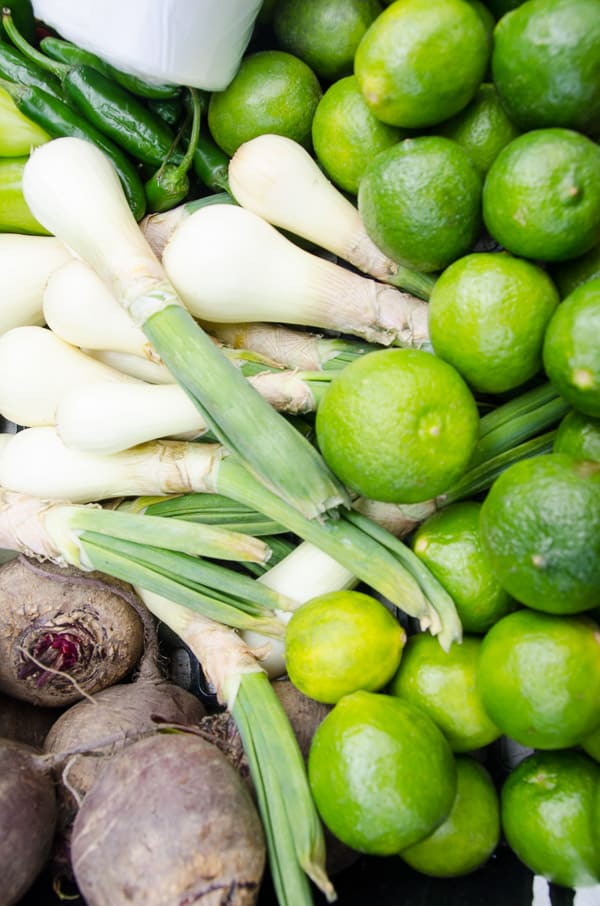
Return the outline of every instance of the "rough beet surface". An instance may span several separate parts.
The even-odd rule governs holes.
[[[85,693],[94,693],[119,681],[133,669],[143,650],[143,625],[132,603],[136,598],[130,586],[98,573],[86,573],[71,567],[62,568],[50,563],[42,563],[20,556],[2,565],[0,574],[0,691],[37,705],[62,707],[81,699]]]
[[[255,903],[265,864],[265,845],[260,819],[245,784],[217,747],[192,734],[160,734],[134,743],[109,760],[87,795],[75,819],[72,838],[72,862],[77,884],[88,906],[115,906],[118,902],[136,906],[250,906]]]
[[[44,769],[35,749],[12,740],[0,739],[0,823],[2,843],[0,847],[0,901],[3,906],[11,906],[21,900],[47,862],[51,848],[56,819],[56,803],[53,782],[48,772]]]

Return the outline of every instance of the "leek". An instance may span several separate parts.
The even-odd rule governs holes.
[[[122,452],[109,455],[90,454],[66,448],[51,427],[40,428],[20,432],[7,443],[0,459],[0,484],[10,489],[51,499],[67,499],[81,503],[109,498],[139,495],[149,496],[192,492],[219,493],[252,507],[305,540],[310,541],[400,608],[420,621],[422,627],[439,636],[440,645],[448,647],[461,636],[460,621],[444,599],[442,615],[423,592],[419,583],[394,551],[361,527],[353,525],[343,518],[323,521],[309,520],[279,496],[271,492],[255,479],[235,457],[216,444],[157,441]]]
[[[104,279],[136,325],[140,326],[170,371],[188,393],[218,439],[245,462],[254,475],[311,519],[349,501],[346,490],[328,469],[316,449],[262,399],[215,346],[185,308],[133,218],[116,172],[107,157],[89,142],[70,137],[54,139],[33,152],[25,168],[22,191],[36,219],[92,267]]]
[[[230,559],[267,559],[269,549],[259,540],[214,527],[207,533],[206,526],[156,517],[103,509],[97,506],[78,506],[62,501],[50,501],[0,488],[0,548],[24,553],[28,556],[50,560],[62,566],[69,564],[83,570],[96,570],[171,598],[186,607],[238,629],[250,629],[277,637],[283,637],[284,626],[276,613],[294,606],[293,602],[249,577],[221,565],[202,560],[200,555]]]
[[[250,770],[266,837],[271,875],[280,906],[310,906],[312,898],[307,876],[313,880],[331,902],[335,899],[335,891],[325,872],[325,847],[322,829],[308,783],[304,762],[288,719],[267,677],[248,648],[235,633],[193,614],[169,600],[139,588],[139,593],[150,611],[180,637],[198,659],[220,702],[227,706],[239,730]]]
[[[200,320],[212,322],[240,322],[272,321],[322,328],[360,337],[370,342],[385,345],[427,346],[429,342],[426,302],[301,249],[256,214],[235,205],[211,205],[198,210],[185,219],[176,230],[165,248],[162,260],[167,274],[191,312]]]
[[[233,196],[240,205],[275,225],[304,238],[329,251],[379,280],[390,283],[427,300],[435,281],[431,276],[401,266],[385,255],[372,241],[366,231],[357,209],[326,177],[314,159],[305,148],[290,138],[273,134],[263,134],[241,145],[232,157],[229,166],[229,183]]]

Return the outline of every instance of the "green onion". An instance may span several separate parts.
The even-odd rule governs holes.
[[[112,289],[116,297],[153,344],[161,358],[192,399],[214,434],[229,449],[237,453],[256,477],[311,519],[349,501],[344,487],[327,468],[317,451],[265,402],[215,346],[185,308],[133,218],[116,173],[106,156],[89,142],[69,137],[51,140],[31,154],[24,171],[23,192],[34,217],[99,273]]]
[[[293,609],[295,602],[247,576],[197,556],[198,552],[215,553],[215,538],[220,534],[224,542],[231,535],[230,559],[237,556],[235,534],[197,524],[102,509],[96,506],[75,506],[2,490],[0,494],[0,547],[51,560],[62,565],[70,564],[84,570],[98,570],[133,584],[138,584],[158,594],[166,594],[187,607],[239,629],[250,629],[276,637],[283,637],[285,627],[275,612]],[[246,539],[260,549],[260,559],[264,559],[264,545],[255,539]]]
[[[249,650],[236,634],[205,619],[196,617],[170,601],[139,589],[139,593],[152,613],[172,629],[188,646],[200,662],[220,701],[227,706],[239,730],[248,762],[266,837],[272,878],[280,906],[308,906],[313,902],[307,875],[316,883],[330,902],[336,897],[325,871],[325,848],[322,830],[309,787],[303,759],[288,719],[268,679]]]

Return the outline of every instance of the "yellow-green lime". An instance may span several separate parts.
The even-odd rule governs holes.
[[[356,76],[351,75],[334,82],[324,93],[316,108],[312,124],[312,138],[314,151],[319,163],[326,174],[340,189],[356,195],[360,180],[368,164],[377,154],[395,144],[404,136],[404,132],[377,119],[366,104],[357,84]]]
[[[355,55],[354,70],[366,101],[378,118],[392,125],[409,128],[420,128],[434,125],[454,115],[471,100],[484,76],[489,56],[488,37],[481,18],[472,6],[462,0],[402,0],[387,7],[370,26],[359,44]]]
[[[509,116],[524,129],[560,126],[585,132],[598,127],[600,122],[600,0],[530,0],[517,9],[502,17],[495,29],[492,68],[494,82]]]
[[[429,328],[431,341],[436,354],[456,368],[475,391],[490,393],[500,393],[517,388],[542,369],[542,349],[546,328],[559,302],[558,291],[544,270],[533,263],[505,254],[481,252],[465,256],[452,263],[439,277],[432,290],[429,306]]]
[[[211,93],[207,117],[210,132],[215,142],[227,155],[232,156],[240,145],[259,135],[272,133],[286,136],[306,146],[310,145],[312,121],[316,107],[322,95],[320,83],[312,69],[296,56],[280,50],[263,50],[245,57],[231,83],[222,91]]]
[[[478,762],[467,756],[458,756],[456,760],[457,774],[457,792],[451,811],[443,823],[428,837],[399,853],[403,861],[422,874],[441,878],[458,877],[471,873],[484,865],[496,849],[500,836],[500,808],[498,794],[488,771]]]
[[[595,813],[595,803],[600,787],[600,767],[582,753],[568,750],[559,752],[536,752],[521,762],[506,779],[501,791],[501,815],[503,830],[509,845],[523,863],[533,872],[561,886],[574,888],[596,885],[600,880],[600,857],[597,838],[594,833],[599,818]]]
[[[333,81],[352,73],[355,52],[366,30],[383,10],[379,0],[277,0],[272,17],[272,25],[279,48],[295,55],[306,62],[320,78],[326,81]]]
[[[313,738],[308,761],[309,781],[316,805],[322,819],[331,832],[343,842],[360,852],[376,855],[392,855],[424,838],[443,822],[449,813],[455,797],[457,781],[455,760],[445,737],[426,714],[406,701],[380,693],[358,691],[342,698],[320,724]]]
[[[582,615],[564,616],[537,612],[524,608],[504,617],[493,626],[483,638],[478,669],[479,692],[486,711],[502,733],[524,746],[536,749],[553,750],[577,745],[600,725],[600,634],[594,621]]]
[[[436,128],[436,133],[457,141],[470,155],[480,174],[484,176],[502,149],[521,133],[516,125],[509,119],[499,98],[495,86],[490,83],[482,83],[472,101],[459,113]]]
[[[600,467],[597,463],[581,462],[565,454],[549,453],[513,463],[494,481],[482,505],[480,524],[483,547],[502,586],[517,600],[531,608],[551,613],[566,614],[584,611],[598,605],[598,589],[600,585]]]
[[[475,636],[465,636],[460,644],[453,644],[448,652],[442,649],[437,639],[428,633],[419,633],[408,638],[400,665],[389,686],[390,693],[410,702],[427,713],[445,735],[454,752],[469,752],[487,745],[499,737],[500,731],[483,708],[477,685],[478,665],[482,640]]]
[[[584,254],[600,240],[600,147],[590,139],[576,131],[560,128],[548,128],[525,132],[503,148],[488,171],[483,188],[483,216],[488,231],[495,240],[515,255],[549,262],[565,260]]]
[[[550,272],[562,298],[567,297],[574,290],[583,284],[593,279],[600,278],[600,245],[596,245],[583,255],[569,261],[557,263],[550,268]]]
[[[429,272],[440,270],[472,249],[479,234],[481,223],[481,178],[469,154],[457,142],[442,136],[422,136],[404,140],[377,155],[368,165],[360,182],[358,193],[358,208],[369,236],[388,256],[402,265]]]
[[[482,547],[479,524],[481,504],[475,501],[466,501],[453,504],[426,519],[413,535],[412,548],[416,555],[423,561],[452,597],[465,633],[484,633],[500,618],[515,608],[515,601],[501,586]]]
[[[592,417],[600,417],[600,277],[582,285],[567,297],[555,311],[548,325],[543,346],[543,361],[545,370],[551,382],[562,396],[577,410]]]
[[[374,351],[351,363],[337,375],[325,391],[316,416],[317,441],[326,462],[344,483],[361,495],[372,499],[397,503],[418,503],[440,494],[461,477],[471,457],[478,437],[479,417],[475,401],[468,387],[454,368],[428,352],[405,348]]]
[[[585,415],[575,410],[571,410],[560,422],[553,443],[553,452],[567,454],[578,460],[589,460],[600,463],[600,418],[594,418]]]
[[[286,666],[289,677],[296,687],[307,696],[321,702],[333,704],[343,696],[358,690],[377,691],[387,683],[396,671],[400,662],[406,635],[400,624],[384,605],[370,595],[355,591],[340,591],[322,595],[307,602],[294,613],[287,627],[285,642]]]

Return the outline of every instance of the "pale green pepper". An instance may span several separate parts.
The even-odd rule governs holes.
[[[22,181],[23,171],[29,157],[20,157],[10,158],[0,158],[0,232],[8,232],[41,235],[48,235],[48,231],[43,228],[33,216],[24,198],[22,190]]]
[[[14,158],[28,155],[31,149],[37,147],[51,138],[41,127],[34,123],[20,112],[11,97],[5,90],[0,88],[0,157],[7,157]]]

